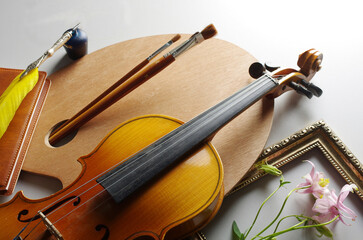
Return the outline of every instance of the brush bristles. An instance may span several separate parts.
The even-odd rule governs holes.
[[[217,33],[217,31],[213,24],[208,25],[205,29],[204,28],[201,32],[202,35],[205,40],[210,38],[216,35]]]
[[[174,43],[180,39],[181,37],[181,35],[179,34],[176,35],[170,40]]]

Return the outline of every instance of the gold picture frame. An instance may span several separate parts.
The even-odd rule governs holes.
[[[363,164],[350,152],[346,146],[340,139],[324,121],[319,121],[297,132],[277,143],[264,149],[256,161],[256,163],[263,161],[278,168],[298,158],[304,154],[312,150],[317,149],[321,151],[326,160],[329,162],[348,184],[356,184],[358,188],[356,193],[362,201],[363,199]],[[266,175],[266,173],[253,166],[231,191],[227,195],[232,194],[252,183]],[[202,232],[198,232],[190,239],[199,240],[207,240],[207,239]]]

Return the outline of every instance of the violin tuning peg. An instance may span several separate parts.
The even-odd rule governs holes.
[[[298,93],[304,95],[310,99],[313,97],[313,93],[304,87],[294,82],[290,82],[288,85],[292,88]]]
[[[312,92],[314,96],[319,97],[322,95],[323,91],[323,90],[314,84],[307,81],[303,79],[302,78],[301,83],[307,90],[308,90]]]
[[[249,68],[249,73],[252,78],[256,79],[262,76],[266,70],[266,69],[263,64],[259,63],[260,62],[256,62],[252,64],[251,64]]]
[[[279,66],[275,66],[272,64],[270,63],[272,62],[266,62],[264,65],[264,66],[266,69],[267,70],[271,72],[272,72],[278,69],[279,68],[281,67]]]
[[[322,95],[323,91],[322,89],[317,86],[313,84],[312,83],[308,89],[310,91],[317,97],[320,97]]]

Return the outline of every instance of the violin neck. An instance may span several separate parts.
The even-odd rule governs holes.
[[[181,159],[186,154],[207,141],[221,128],[273,89],[278,86],[277,82],[269,76],[264,75],[246,87],[189,121],[134,155],[129,159],[102,176],[96,181],[106,189],[116,202],[120,202],[126,197],[165,169]]]

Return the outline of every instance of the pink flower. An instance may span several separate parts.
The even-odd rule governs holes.
[[[327,187],[329,183],[329,179],[325,178],[322,172],[319,172],[315,171],[315,166],[311,161],[305,160],[308,162],[312,165],[312,168],[309,174],[306,175],[302,178],[305,178],[305,182],[298,185],[297,187],[299,188],[304,187],[309,187],[306,189],[298,191],[300,193],[309,193],[313,194],[315,198],[322,198],[324,194],[324,193],[328,191]]]
[[[320,214],[312,218],[319,222],[323,223],[331,220],[339,214],[339,220],[341,220],[344,224],[349,225],[344,222],[343,217],[356,221],[355,220],[357,215],[350,209],[343,204],[343,202],[348,195],[351,190],[358,188],[353,184],[350,185],[346,184],[341,190],[339,196],[337,197],[334,190],[325,194],[324,194],[323,198],[318,198],[315,203],[312,210]]]

